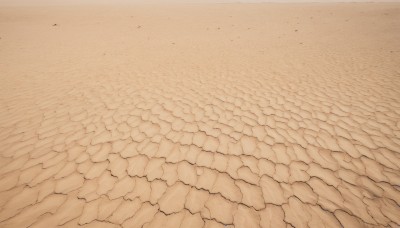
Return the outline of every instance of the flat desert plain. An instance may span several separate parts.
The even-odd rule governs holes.
[[[184,228],[201,227],[400,227],[400,3],[314,4],[163,4],[9,7],[0,7],[0,227],[180,227]]]

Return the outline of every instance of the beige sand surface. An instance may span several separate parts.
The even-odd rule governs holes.
[[[86,6],[56,7],[0,7],[0,227],[146,227],[363,227],[400,227],[400,4],[221,4],[193,5]]]

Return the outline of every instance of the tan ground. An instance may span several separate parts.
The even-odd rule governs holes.
[[[209,5],[155,5],[99,7],[88,6],[66,7],[0,8],[0,227],[100,227],[260,227],[339,227],[400,226],[400,4],[213,4]]]

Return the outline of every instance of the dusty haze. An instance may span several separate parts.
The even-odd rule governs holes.
[[[190,4],[194,3],[197,4],[220,3],[269,3],[267,2],[276,3],[308,3],[312,2],[323,3],[330,3],[341,2],[345,3],[362,2],[377,2],[375,3],[384,2],[400,2],[400,0],[67,0],[4,0],[0,0],[0,6],[34,6],[67,5],[120,5],[143,4],[168,4],[181,3]]]
[[[400,5],[395,3],[291,4],[178,4],[120,6],[70,6],[0,7],[0,227],[275,227],[400,227],[400,195]]]

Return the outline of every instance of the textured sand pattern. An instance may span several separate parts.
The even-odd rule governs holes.
[[[279,227],[400,227],[400,4],[290,5],[232,5],[42,8],[0,8],[0,68],[0,227]]]

